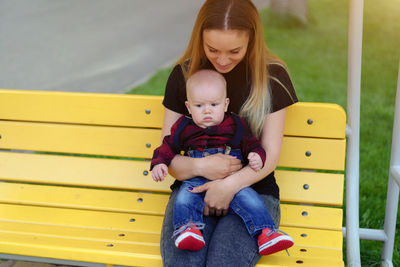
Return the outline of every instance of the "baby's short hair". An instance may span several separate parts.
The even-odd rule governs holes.
[[[186,91],[194,89],[194,85],[206,84],[209,86],[214,86],[225,89],[224,90],[226,96],[226,81],[222,74],[214,70],[208,69],[203,69],[196,72],[187,79],[186,86]]]

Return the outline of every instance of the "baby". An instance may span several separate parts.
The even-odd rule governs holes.
[[[156,181],[163,181],[168,172],[168,167],[174,156],[182,151],[189,157],[203,157],[218,153],[228,154],[239,158],[243,164],[248,164],[255,171],[262,169],[265,162],[266,154],[259,141],[252,135],[248,126],[240,117],[235,114],[226,115],[230,99],[226,97],[226,81],[220,73],[210,70],[200,70],[191,76],[187,81],[186,87],[187,93],[187,99],[185,103],[191,117],[183,116],[171,127],[171,134],[165,137],[162,145],[155,150],[151,164],[152,177]],[[287,249],[293,245],[293,239],[277,229],[270,215],[258,193],[248,187],[239,191],[230,203],[229,213],[234,213],[241,217],[249,233],[253,238],[258,239],[259,253],[264,256]],[[175,245],[180,249],[195,251],[203,248],[206,243],[201,232],[205,225],[203,221],[204,197],[205,193],[195,193],[189,192],[195,187],[210,181],[203,177],[195,177],[190,179],[183,181],[174,203],[174,237],[176,237]]]

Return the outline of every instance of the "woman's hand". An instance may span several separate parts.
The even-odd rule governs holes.
[[[225,215],[228,213],[229,206],[234,196],[237,192],[234,190],[233,186],[228,183],[226,179],[220,179],[218,180],[211,181],[199,186],[193,188],[192,193],[197,193],[206,192],[204,199],[205,206],[203,212],[203,214],[207,216],[214,215],[218,216]]]
[[[234,173],[242,168],[241,161],[235,157],[219,153],[218,154],[214,154],[201,159],[202,163],[201,172],[199,176],[203,176],[209,180],[216,180],[224,178]]]

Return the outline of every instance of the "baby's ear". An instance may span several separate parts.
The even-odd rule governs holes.
[[[189,113],[190,114],[191,114],[190,105],[189,107],[189,102],[187,101],[185,101],[185,104],[187,109]]]
[[[225,111],[226,113],[230,102],[230,100],[231,99],[227,98],[225,100]]]

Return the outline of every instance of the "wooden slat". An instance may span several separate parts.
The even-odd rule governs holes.
[[[287,119],[285,125],[285,135],[330,138],[345,139],[346,119],[346,114],[342,107],[336,104],[324,103],[310,103],[300,102],[288,107],[287,112]]]
[[[345,139],[325,139],[293,137],[285,137],[283,141],[280,160],[279,161],[278,166],[283,167],[289,167],[307,169],[313,169],[336,170],[343,171],[345,164],[345,152],[346,144]],[[308,152],[310,153],[308,157]]]
[[[18,221],[8,221],[0,220],[0,232],[17,233],[24,235],[45,236],[49,236],[68,239],[78,239],[88,242],[92,241],[101,242],[108,244],[123,244],[142,245],[152,247],[159,247],[160,233],[154,234],[143,232],[135,232],[117,229],[108,229],[86,228],[67,225],[60,225],[37,223]],[[340,231],[313,230],[290,227],[280,227],[294,238],[294,243],[297,248],[319,248],[319,251],[326,250],[331,250],[331,255],[326,255],[327,257],[336,256],[341,252],[340,246],[337,242],[338,236],[340,236]],[[323,243],[321,238],[317,236],[325,233],[327,241]],[[307,235],[305,238],[300,235]],[[151,253],[152,251],[148,251],[145,253]],[[153,251],[157,253],[158,249]],[[314,254],[313,257],[319,257]],[[137,248],[135,252],[139,250]]]
[[[74,239],[56,236],[26,234],[0,231],[0,245],[5,253],[19,253],[30,256],[52,257],[69,260],[86,261],[96,262],[110,264],[123,264],[133,266],[161,266],[161,258],[157,250],[160,249],[156,246],[150,246],[142,244],[137,245],[131,243],[113,242],[111,247],[109,242],[102,241]],[[291,257],[282,252],[272,255],[263,257],[257,266],[297,266],[301,263],[301,266],[342,266],[341,261],[334,258],[341,252],[339,249],[328,249],[299,246],[295,246],[290,249]],[[300,251],[300,249],[307,250],[306,252]],[[324,258],[319,257],[324,254]]]
[[[276,173],[277,184],[280,188],[280,196],[282,201],[291,202],[312,203],[322,205],[327,205],[342,206],[343,200],[344,178],[343,174],[320,173],[314,172],[298,172],[279,170]]]
[[[16,122],[0,121],[0,148],[5,149],[28,150],[54,152],[128,157],[145,158],[150,159],[153,155],[153,151],[160,143],[161,131],[152,129],[127,128],[111,127],[101,127],[52,124],[42,123],[38,124],[22,122]],[[326,139],[291,137],[284,137],[284,138],[279,166],[313,169],[344,170],[345,139]],[[312,154],[309,156],[305,155],[308,151]]]
[[[159,194],[131,191],[105,190],[60,186],[52,186],[28,184],[8,183],[0,183],[0,203],[15,204],[34,206],[53,207],[77,209],[88,210],[118,212],[123,213],[134,213],[156,215],[163,215],[169,198],[169,194]]]
[[[337,257],[336,259],[322,258],[306,258],[296,255],[289,254],[291,256],[286,255],[282,255],[282,253],[277,253],[280,255],[275,254],[262,257],[258,264],[255,266],[257,267],[284,266],[309,267],[343,267],[345,263],[339,259],[342,257]]]
[[[94,240],[108,242],[117,242],[148,245],[151,246],[159,246],[160,240],[160,233],[152,233],[129,231],[125,229],[123,230],[116,228],[91,228],[68,225],[42,223],[38,223],[26,221],[22,221],[0,220],[0,231],[36,235],[40,235],[57,236],[66,238],[88,240]]]
[[[157,183],[152,180],[151,174],[144,172],[149,170],[150,162],[109,159],[62,156],[5,152],[0,152],[0,180],[19,181],[65,185],[75,185],[89,187],[97,187],[119,189],[123,189],[146,190],[162,192],[170,192],[169,186],[172,182],[172,178],[168,177],[163,183]]]
[[[289,250],[290,256],[287,255],[286,251],[283,251],[263,257],[262,256],[260,260],[256,266],[265,266],[262,264],[268,264],[275,263],[275,260],[277,265],[282,264],[282,260],[285,262],[297,261],[306,259],[309,260],[315,259],[314,260],[320,259],[320,260],[324,259],[328,261],[330,260],[339,261],[342,257],[342,251],[338,249],[327,249],[323,248],[313,247],[297,246],[296,244],[291,248]],[[297,266],[304,266],[301,264],[297,263]],[[284,261],[285,258],[292,261]],[[325,266],[323,265],[316,265],[319,266]],[[312,264],[308,266],[313,266]],[[335,266],[340,266],[339,264]]]
[[[27,150],[51,152],[87,154],[126,157],[147,158],[151,158],[153,154],[153,150],[160,144],[161,130],[134,128],[73,125],[59,124],[16,122],[0,121],[0,133],[1,137],[0,144],[0,148],[5,149]]]
[[[9,120],[70,123],[138,127],[152,127],[161,128],[163,116],[162,96],[130,95],[87,93],[41,91],[13,90],[0,89],[0,120]],[[301,102],[289,107],[287,114],[288,119],[285,126],[285,134],[295,136],[316,136],[330,138],[344,138],[346,118],[344,110],[336,104],[320,103],[307,103]],[[313,124],[308,124],[309,119],[313,120]],[[150,109],[150,114],[146,114],[146,109]]]
[[[316,247],[333,249],[337,249],[342,250],[342,242],[343,236],[342,231],[334,231],[313,229],[303,228],[295,228],[282,226],[278,228],[287,233],[294,239],[294,243],[298,246]]]
[[[342,209],[337,208],[317,207],[302,205],[295,205],[281,204],[281,226],[289,227],[293,227],[328,230],[342,231],[342,225],[343,213]]]
[[[2,253],[17,254],[29,256],[52,258],[67,260],[93,262],[97,263],[114,264],[132,266],[162,266],[160,253],[156,253],[160,250],[157,246],[145,246],[142,244],[129,244],[118,242],[111,243],[103,241],[75,239],[71,238],[49,236],[45,235],[35,235],[0,231],[0,245]]]
[[[31,222],[42,224],[57,225],[63,225],[75,227],[81,227],[91,229],[97,229],[101,228],[110,230],[115,229],[122,231],[139,232],[153,234],[158,234],[161,232],[162,216],[147,215],[123,213],[104,212],[96,211],[69,209],[54,208],[44,207],[26,206],[6,204],[0,204],[0,212],[2,220],[12,221]]]
[[[112,212],[148,214],[153,215],[163,215],[169,196],[149,193],[106,190],[102,190],[85,188],[47,186],[24,184],[4,183],[0,185],[0,203],[48,207],[52,207]],[[316,207],[303,205],[295,205],[281,204],[281,224],[285,226],[298,227],[305,227],[318,229],[335,230],[340,231],[342,227],[342,210],[335,208]]]
[[[151,175],[148,171],[150,162],[91,158],[16,153],[6,152],[0,152],[0,180],[17,181],[37,183],[107,188],[120,189],[129,189],[162,192],[170,192],[169,186],[173,183],[173,178],[168,176],[164,182],[157,183],[152,180]],[[343,190],[343,174],[329,174],[309,172],[276,171],[277,182],[280,187],[282,201],[308,203],[314,203],[339,206],[342,204]],[[306,183],[309,189],[303,189]]]
[[[56,225],[60,227],[90,229],[118,230],[124,234],[129,235],[133,232],[156,235],[161,233],[162,220],[162,216],[117,213],[55,208],[26,206],[4,204],[0,204],[0,212],[3,221],[8,221],[46,225]],[[286,232],[292,236],[298,246],[304,246],[342,249],[342,232],[338,231],[280,226],[280,229]],[[41,230],[45,231],[43,234],[47,232],[43,227]],[[37,226],[35,230],[40,230]],[[99,239],[106,239],[105,237]]]
[[[117,94],[83,93],[44,91],[10,90],[0,89],[0,120],[16,120],[25,121],[56,122],[82,124],[125,126],[154,127],[161,128],[163,117],[163,108],[161,104],[162,97],[158,96],[127,95]],[[148,108],[150,110],[150,114],[145,113]]]

